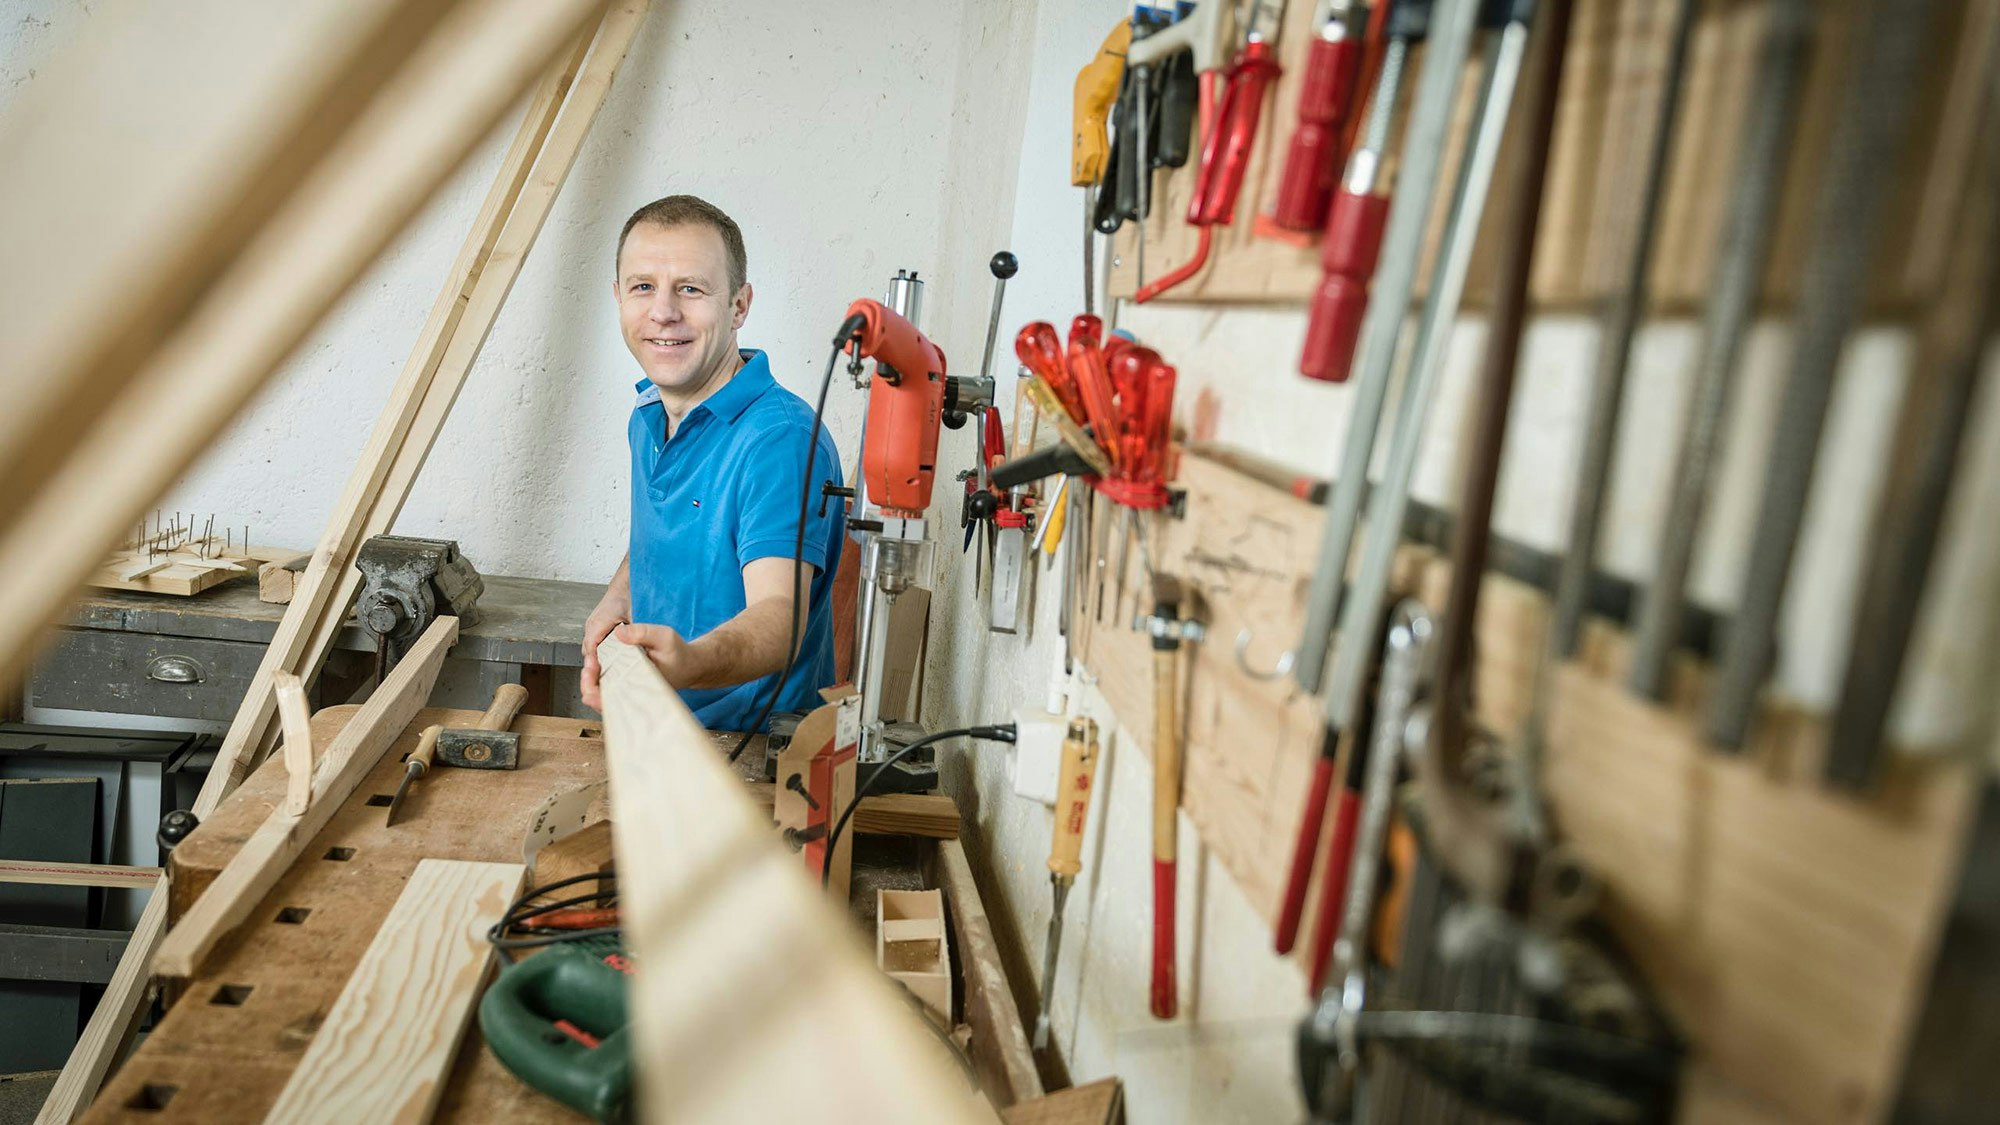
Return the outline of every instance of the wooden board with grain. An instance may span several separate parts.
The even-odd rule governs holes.
[[[638,649],[608,638],[600,649],[623,926],[636,967],[632,983],[635,1093],[641,1120],[671,1121],[973,1122],[994,1117],[940,1042],[872,965],[842,913],[770,832],[767,818],[740,790],[693,716]],[[716,1043],[755,1042],[755,1052],[717,1051]],[[772,1080],[773,1060],[784,1060],[782,1081]],[[840,1049],[830,1049],[828,1029],[836,1029]]]
[[[1607,293],[1622,269],[1615,212],[1631,197],[1619,176],[1651,128],[1666,49],[1668,0],[1578,0],[1559,107],[1531,294],[1537,309],[1589,310]],[[1691,42],[1681,123],[1675,135],[1650,281],[1653,314],[1683,315],[1696,311],[1709,283],[1732,177],[1735,146],[1767,13],[1760,0],[1703,0]],[[1306,4],[1287,5],[1278,49],[1283,71],[1263,109],[1234,224],[1215,230],[1208,267],[1160,300],[1298,304],[1320,282],[1317,242],[1259,226],[1272,205],[1319,9]],[[1929,247],[1948,237],[1949,209],[1927,205],[1926,190],[1962,152],[1938,124],[1977,87],[1958,76],[1982,71],[1989,60],[1954,49],[1963,27],[1989,18],[1993,0],[1940,6],[1929,37],[1940,64],[1927,70],[1908,117],[1908,159],[1898,164],[1884,245]],[[1815,6],[1819,30],[1763,295],[1767,305],[1788,305],[1795,291],[1839,90],[1847,80],[1840,67],[1857,0],[1828,0]],[[1198,160],[1155,180],[1155,208],[1145,227],[1148,280],[1192,256],[1197,233],[1183,221]],[[1900,315],[1925,300],[1934,270],[1882,270],[1869,301],[1873,314]],[[1490,299],[1498,217],[1508,210],[1495,188],[1468,275],[1465,307],[1479,309]],[[1127,298],[1137,289],[1137,228],[1129,223],[1112,239],[1110,293]],[[1466,128],[1478,64],[1472,64],[1462,88],[1453,138]],[[1449,192],[1440,192],[1426,245],[1434,245]],[[1499,185],[1518,149],[1510,136],[1503,146]],[[1406,100],[1423,52],[1417,49],[1405,74]]]
[[[275,1123],[397,1122],[418,1125],[429,1120],[442,1093],[443,1080],[471,1018],[494,955],[485,932],[502,917],[522,884],[522,865],[424,859],[418,865],[322,1023],[266,1120]]]
[[[1706,671],[1684,658],[1668,705],[1635,699],[1624,690],[1625,637],[1603,621],[1590,622],[1581,659],[1560,669],[1552,711],[1545,781],[1559,829],[1605,877],[1608,918],[1691,1042],[1683,1121],[1869,1123],[1888,1111],[1956,875],[1976,789],[1975,771],[1962,763],[1898,760],[1878,792],[1864,800],[1830,791],[1817,780],[1825,725],[1803,715],[1770,711],[1744,756],[1719,755],[1698,737]],[[1183,796],[1186,815],[1255,908],[1274,920],[1317,736],[1316,709],[1285,680],[1256,682],[1236,667],[1231,647],[1240,623],[1254,622],[1250,661],[1263,668],[1293,639],[1318,538],[1319,510],[1197,455],[1186,455],[1180,477],[1190,490],[1187,516],[1157,531],[1154,565],[1184,577],[1209,608],[1210,636],[1191,662]],[[1491,574],[1485,580],[1478,630],[1477,703],[1482,724],[1511,735],[1523,711],[1546,603],[1539,591]],[[1149,712],[1152,656],[1145,638],[1114,623],[1129,620],[1129,606],[1085,631],[1083,658],[1131,745],[1150,755]],[[1441,598],[1448,571],[1433,555],[1410,548],[1399,564],[1399,587]]]

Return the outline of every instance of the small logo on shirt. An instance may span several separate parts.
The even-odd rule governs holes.
[[[697,499],[692,500],[692,505],[697,508],[701,507],[701,501]]]

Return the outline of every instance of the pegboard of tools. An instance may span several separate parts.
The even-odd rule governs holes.
[[[1555,673],[1544,778],[1554,822],[1605,882],[1606,917],[1691,1044],[1683,1120],[1777,1119],[1864,1122],[1886,1115],[1951,893],[1978,781],[1971,767],[1895,761],[1866,800],[1844,795],[1820,782],[1829,726],[1811,715],[1767,710],[1746,756],[1718,754],[1700,731],[1709,672],[1691,659],[1665,704],[1634,696],[1625,686],[1630,640],[1610,619],[1592,617],[1578,657]],[[1186,489],[1184,518],[1140,514],[1144,551],[1105,535],[1091,540],[1069,638],[1131,745],[1152,758],[1153,648],[1132,619],[1149,608],[1148,566],[1181,580],[1183,614],[1205,624],[1205,640],[1183,646],[1182,807],[1203,843],[1257,911],[1274,924],[1320,731],[1320,707],[1280,670],[1301,619],[1323,508],[1200,451],[1182,451],[1177,483]],[[1489,572],[1480,605],[1474,687],[1477,719],[1488,731],[1513,732],[1523,717],[1548,612],[1549,567],[1516,567],[1537,583]],[[1408,545],[1398,558],[1393,588],[1442,605],[1450,572],[1432,547]],[[1117,527],[1105,500],[1096,497],[1098,527]],[[1297,948],[1310,949],[1310,920]]]
[[[1672,34],[1673,0],[1578,0],[1572,22],[1531,287],[1534,308],[1586,312],[1616,289],[1629,249],[1630,174],[1653,135]],[[1205,266],[1156,299],[1179,302],[1303,303],[1321,282],[1320,237],[1281,229],[1273,220],[1312,45],[1319,40],[1326,5],[1295,0],[1285,5],[1275,48],[1281,72],[1264,97],[1233,222],[1199,229],[1187,221],[1202,161],[1154,171],[1143,258],[1148,283],[1198,256],[1202,239],[1210,240]],[[1650,309],[1656,316],[1696,313],[1713,273],[1739,144],[1772,5],[1738,0],[1699,2],[1690,39],[1650,275]],[[1875,277],[1867,304],[1869,316],[1904,316],[1935,289],[1952,236],[1952,195],[1978,97],[1984,37],[1973,26],[1994,18],[1991,4],[1940,4],[1925,35],[1930,66],[1912,97],[1905,146],[1885,214],[1883,244],[1909,248],[1905,265]],[[1810,236],[1811,217],[1847,75],[1841,73],[1857,20],[1855,0],[1817,2],[1801,111],[1793,138],[1760,305],[1784,308],[1794,299]],[[1466,286],[1468,309],[1490,300],[1506,199],[1497,191],[1484,212]],[[1107,291],[1131,299],[1141,286],[1138,224],[1126,222],[1111,239]],[[1448,152],[1459,152],[1477,100],[1481,68],[1475,60],[1461,79]],[[1405,61],[1402,99],[1384,173],[1392,178],[1423,47],[1419,43]],[[1508,185],[1520,153],[1520,106],[1515,105],[1495,182]],[[1449,192],[1440,192],[1431,209],[1428,239],[1438,239]],[[1367,69],[1353,103],[1366,114]],[[1417,294],[1428,291],[1427,264],[1417,275]],[[1455,162],[1447,161],[1440,183],[1456,177]]]

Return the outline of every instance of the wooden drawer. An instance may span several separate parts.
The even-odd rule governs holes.
[[[60,629],[31,671],[25,688],[28,702],[43,707],[227,721],[234,716],[265,652],[264,644],[87,629]]]

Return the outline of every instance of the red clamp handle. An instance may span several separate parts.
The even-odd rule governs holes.
[[[1360,44],[1351,38],[1319,39],[1310,44],[1298,105],[1298,119],[1280,178],[1272,218],[1282,228],[1298,231],[1313,231],[1321,228],[1337,178],[1340,155],[1337,150],[1345,118],[1351,103],[1360,67]]]
[[[1232,61],[1218,117],[1218,125],[1205,140],[1202,160],[1186,220],[1193,226],[1230,224],[1261,115],[1262,102],[1270,84],[1281,72],[1269,42],[1254,40],[1244,45]]]
[[[1323,280],[1310,305],[1308,327],[1299,370],[1308,378],[1340,383],[1348,377],[1367,307],[1369,287],[1378,260],[1389,203],[1386,197],[1342,191],[1336,195],[1328,216],[1322,247]]]

